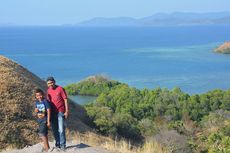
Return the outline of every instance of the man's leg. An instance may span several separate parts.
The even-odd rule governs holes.
[[[66,128],[65,125],[66,124],[65,121],[64,113],[59,112],[58,117],[58,129],[60,140],[60,147],[63,149],[65,149],[66,145],[66,141],[65,128]]]
[[[53,135],[55,139],[56,143],[55,144],[56,147],[60,148],[60,140],[58,128],[58,114],[54,115],[52,115],[51,120],[51,124]]]

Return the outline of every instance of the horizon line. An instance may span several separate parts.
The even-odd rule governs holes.
[[[22,24],[7,22],[9,23],[0,23],[0,27],[47,27],[60,26],[64,26],[81,27],[81,26],[80,24],[84,22],[90,21],[94,19],[111,19],[128,18],[137,20],[156,15],[162,14],[169,15],[177,13],[192,14],[203,14],[220,13],[230,13],[230,11],[217,11],[199,12],[195,12],[187,11],[189,12],[183,11],[175,11],[173,12],[158,12],[151,15],[140,17],[122,16],[105,17],[101,16],[94,17],[87,19],[82,20],[75,23],[71,23],[53,24]],[[89,26],[82,26],[83,27],[91,27]],[[92,27],[94,27],[93,25]],[[95,27],[97,27],[96,25]],[[123,27],[122,25],[121,27]]]

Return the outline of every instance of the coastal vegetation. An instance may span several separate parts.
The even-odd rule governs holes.
[[[101,93],[110,91],[112,88],[120,84],[122,84],[117,81],[111,80],[108,78],[104,76],[98,75],[94,76],[92,76],[85,79],[86,80],[81,81],[78,83],[74,83],[66,86],[65,89],[67,91],[68,95],[80,95],[97,96],[101,94]]]
[[[91,121],[90,125],[103,135],[118,137],[122,137],[135,143],[156,141],[164,146],[168,150],[173,150],[179,152],[201,152],[226,152],[230,151],[230,90],[225,90],[227,91],[217,89],[203,94],[190,95],[184,92],[179,88],[175,88],[171,90],[158,88],[152,90],[148,89],[144,89],[140,90],[121,83],[117,83],[108,90],[107,85],[105,91],[98,87],[98,91],[94,86],[89,86],[89,82],[83,82],[80,87],[87,86],[87,89],[94,89],[94,92],[98,94],[96,102],[88,104],[84,106]],[[83,94],[87,93],[85,90]]]

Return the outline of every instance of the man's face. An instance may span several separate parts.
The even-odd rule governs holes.
[[[47,81],[47,85],[50,89],[50,87],[54,88],[55,86],[55,82],[53,81]]]

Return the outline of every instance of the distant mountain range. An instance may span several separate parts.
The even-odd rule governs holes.
[[[81,22],[75,25],[80,26],[93,26],[97,27],[116,26],[179,26],[200,25],[230,25],[230,12],[220,12],[200,13],[191,13],[175,12],[170,14],[162,13],[155,14],[151,16],[137,19],[129,17],[128,17],[106,18],[102,17],[93,18],[93,19]]]

